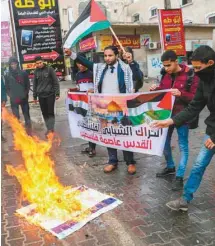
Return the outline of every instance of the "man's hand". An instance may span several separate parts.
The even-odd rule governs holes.
[[[213,149],[215,146],[215,144],[210,138],[206,140],[205,143],[205,147],[209,149]]]
[[[172,119],[169,119],[165,120],[153,121],[150,125],[151,128],[159,128],[157,129],[161,128],[165,128],[169,127],[169,126],[174,124],[173,120]]]
[[[55,100],[56,99],[57,101],[60,97],[61,96],[56,96]]]
[[[173,96],[180,97],[181,96],[181,92],[177,89],[172,89],[171,92]]]
[[[6,104],[6,101],[2,101],[1,103],[1,107],[4,108]]]
[[[94,93],[94,89],[88,89],[87,93]]]
[[[153,91],[156,90],[158,86],[156,84],[152,84],[149,89],[151,90],[149,91]]]
[[[64,48],[64,52],[67,56],[71,56],[72,52],[70,49],[66,48],[65,50]]]

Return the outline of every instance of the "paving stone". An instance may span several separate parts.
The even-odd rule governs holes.
[[[117,171],[108,175],[103,172],[103,165],[107,160],[107,149],[97,145],[97,158],[91,158],[81,154],[81,149],[88,144],[80,139],[71,139],[64,104],[64,95],[57,104],[56,130],[62,138],[62,143],[58,148],[54,147],[50,154],[55,163],[56,174],[64,185],[71,185],[75,186],[84,184],[101,192],[114,195],[123,201],[122,205],[90,222],[84,227],[63,240],[59,240],[39,227],[29,224],[28,221],[15,215],[16,210],[19,206],[20,186],[15,178],[8,175],[5,170],[5,164],[10,163],[14,166],[23,162],[20,152],[14,151],[10,128],[5,128],[5,134],[8,140],[6,144],[3,144],[2,156],[3,162],[2,171],[2,241],[5,246],[13,245],[52,246],[147,246],[151,245],[156,246],[160,245],[167,246],[215,246],[215,195],[214,191],[215,183],[214,175],[215,171],[215,165],[210,165],[206,171],[201,185],[187,213],[172,212],[165,205],[167,201],[180,197],[180,192],[173,192],[171,188],[173,177],[168,177],[160,180],[155,177],[157,171],[162,168],[163,158],[134,153],[137,161],[137,174],[133,176],[128,175],[121,150],[117,152],[120,162]],[[208,113],[206,109],[200,116],[200,127],[195,131],[190,131],[190,154],[188,166],[185,177],[186,180],[194,160],[199,151],[203,134],[205,130],[204,119]],[[173,133],[173,155],[177,164],[179,159],[179,153],[176,133]],[[41,117],[39,107],[31,106],[31,117],[37,120]],[[34,126],[36,134],[44,139],[45,128],[43,124]],[[70,82],[61,82],[62,96],[67,87],[71,87]]]

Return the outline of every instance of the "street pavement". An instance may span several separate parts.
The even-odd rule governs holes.
[[[56,129],[62,140],[60,147],[52,151],[51,155],[55,162],[55,169],[60,180],[63,184],[72,186],[85,185],[89,187],[108,194],[113,194],[124,202],[119,207],[102,215],[63,240],[59,240],[39,227],[29,224],[26,220],[15,215],[15,210],[21,206],[20,199],[20,186],[15,178],[8,176],[5,170],[5,164],[17,165],[23,163],[20,153],[13,149],[12,137],[10,129],[6,124],[3,130],[8,142],[2,144],[2,208],[1,212],[2,220],[2,245],[19,246],[25,245],[38,246],[42,245],[49,246],[141,246],[157,245],[174,246],[215,245],[215,159],[213,159],[205,174],[204,179],[187,213],[170,211],[165,205],[168,201],[179,197],[180,193],[171,191],[171,184],[173,177],[159,179],[155,177],[157,171],[164,166],[164,159],[159,157],[140,154],[134,154],[137,162],[137,172],[134,176],[128,175],[121,151],[119,151],[119,168],[111,174],[105,174],[102,169],[107,161],[107,152],[105,148],[97,146],[97,154],[96,158],[90,158],[86,155],[81,154],[81,150],[87,143],[79,139],[71,139],[65,107],[65,100],[67,88],[74,87],[73,82],[61,82],[61,98],[56,105]],[[185,179],[187,178],[193,162],[200,149],[205,130],[204,119],[209,113],[205,108],[200,117],[200,128],[190,131],[190,157]],[[38,105],[31,105],[31,114],[35,134],[44,139],[45,130]],[[177,163],[179,156],[176,136],[174,133],[172,144],[173,152]],[[145,84],[143,88],[145,92],[148,88],[149,84]]]

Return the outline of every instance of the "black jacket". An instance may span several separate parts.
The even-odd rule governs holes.
[[[21,103],[26,100],[28,100],[28,96],[30,87],[30,83],[29,81],[28,74],[24,71],[18,69],[16,70],[15,71],[10,68],[8,73],[6,74],[5,79],[5,84],[7,95],[9,96],[12,103],[17,103],[17,104]]]
[[[143,80],[144,80],[142,71],[140,69],[139,65],[136,61],[132,61],[129,65],[132,71],[133,75],[134,87],[136,93],[139,89],[141,89],[143,85]]]
[[[45,65],[42,69],[37,68],[35,71],[34,75],[33,92],[33,97],[35,101],[37,98],[38,97],[42,97],[44,98],[52,95],[59,96],[60,94],[60,89],[58,80],[55,72],[53,68]]]
[[[198,116],[205,106],[207,105],[208,108],[210,113],[208,117],[206,118],[205,123],[207,127],[206,130],[206,134],[210,136],[211,140],[215,143],[215,68],[211,76],[206,74],[204,78],[200,77],[200,81],[195,95],[194,98],[188,106],[188,107],[174,117],[173,118],[175,125],[179,126],[188,121]]]

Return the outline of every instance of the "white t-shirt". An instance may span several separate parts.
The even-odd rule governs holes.
[[[119,89],[118,76],[118,71],[117,73],[118,67],[118,62],[111,66],[109,64],[107,71],[105,73],[104,78],[102,84],[102,89],[101,93],[111,94],[116,93],[120,93]],[[111,69],[112,71],[111,67],[114,67],[113,72],[112,74]]]

